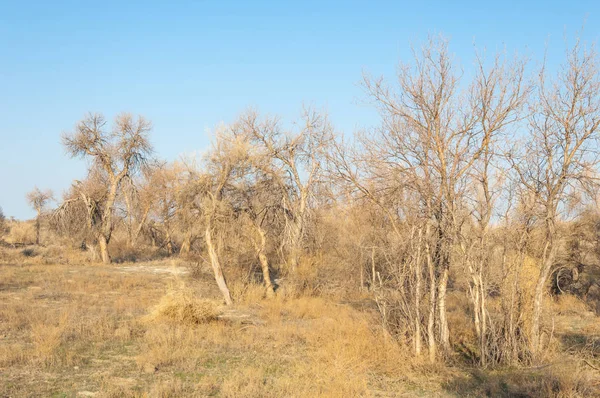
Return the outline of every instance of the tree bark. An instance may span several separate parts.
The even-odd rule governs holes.
[[[148,205],[145,210],[139,223],[133,235],[132,242],[132,247],[136,247],[139,236],[146,222],[148,215],[150,211],[150,207]]]
[[[40,219],[41,215],[39,210],[38,212],[35,223],[36,233],[36,245],[39,245],[40,243]]]
[[[213,270],[216,282],[222,294],[227,305],[232,305],[233,303],[225,278],[223,274],[219,259],[212,240],[211,227],[211,223],[209,222],[206,228],[205,233],[205,238],[207,246],[209,256]]]
[[[420,262],[417,262],[415,272],[415,279],[416,277],[415,286],[415,317],[414,321],[415,325],[415,352],[416,356],[420,356],[422,351],[422,342],[421,319],[420,309],[421,283],[421,266]]]
[[[289,267],[291,272],[294,273],[298,267],[300,258],[301,250],[301,236],[302,232],[299,220],[294,220],[291,227],[290,250],[290,254]]]
[[[186,233],[180,249],[180,255],[188,255],[191,249],[191,233]]]
[[[483,281],[483,277],[480,270],[479,278],[480,298],[480,304],[481,332],[480,341],[481,361],[481,365],[485,367],[487,364],[487,328],[486,305],[486,289]]]
[[[533,303],[533,309],[531,331],[531,349],[534,357],[538,355],[541,348],[540,343],[540,321],[543,302],[543,297],[546,284],[556,257],[557,248],[555,242],[549,241],[545,249],[544,261],[536,284]]]
[[[266,290],[266,294],[269,298],[274,296],[275,292],[271,281],[269,265],[267,257],[265,253],[266,243],[266,237],[264,232],[260,226],[256,226],[257,231],[260,237],[260,242],[257,246],[258,256],[261,267]]]
[[[171,255],[174,253],[174,250],[170,232],[168,228],[167,227],[166,234],[165,238],[166,240],[166,244],[167,252],[170,256]]]
[[[98,239],[102,260],[105,265],[111,263],[111,258],[109,254],[108,248],[113,228],[112,221],[113,209],[120,183],[126,172],[125,170],[117,175],[113,175],[109,191],[102,215],[100,233]]]
[[[429,359],[431,363],[435,363],[436,357],[435,325],[436,294],[436,280],[429,242],[427,241],[429,233],[427,232],[425,236],[426,239],[425,244],[425,248],[429,277],[429,303],[428,326],[427,330],[428,338]],[[429,225],[426,230],[429,231]]]
[[[111,262],[111,258],[108,249],[108,241],[104,235],[100,234],[98,238],[98,242],[102,261],[105,264],[110,264]]]
[[[422,234],[422,230],[420,227],[418,233],[417,252],[414,271],[415,273],[415,314],[414,323],[415,331],[414,342],[415,354],[417,357],[421,355],[422,349],[422,342],[421,319],[420,307],[421,303],[420,301],[421,297],[421,272]]]
[[[302,243],[306,213],[308,197],[308,193],[302,190],[299,201],[298,207],[291,226],[290,237],[290,260],[289,265],[291,273],[295,272],[299,264],[301,253],[302,255]]]
[[[449,340],[449,331],[446,313],[446,296],[448,277],[448,269],[447,265],[444,265],[439,279],[438,286],[438,303],[437,303],[439,315],[439,325],[440,341],[444,350],[448,351],[450,347]]]

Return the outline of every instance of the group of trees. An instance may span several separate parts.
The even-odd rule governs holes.
[[[569,220],[596,203],[600,116],[600,82],[596,52],[578,42],[568,50],[565,64],[554,73],[543,67],[532,73],[527,59],[476,56],[474,70],[464,73],[453,59],[444,39],[432,39],[407,63],[400,64],[395,82],[365,76],[363,87],[380,115],[381,124],[350,139],[335,132],[325,113],[307,108],[293,124],[249,110],[234,122],[217,130],[211,147],[201,159],[184,159],[175,163],[156,162],[148,136],[152,126],[147,120],[126,114],[117,116],[110,130],[103,115],[90,114],[75,126],[75,131],[62,137],[68,154],[90,160],[88,175],[84,181],[75,181],[51,216],[52,229],[91,250],[105,263],[111,262],[110,244],[115,228],[122,230],[129,247],[152,246],[165,254],[198,255],[209,264],[227,305],[233,302],[224,274],[244,267],[261,275],[267,297],[276,294],[275,274],[293,279],[301,266],[327,267],[323,258],[343,264],[343,278],[369,290],[378,304],[385,326],[400,340],[410,344],[419,357],[426,348],[431,362],[451,350],[452,332],[448,322],[447,296],[450,288],[464,291],[470,301],[472,325],[477,337],[477,355],[481,365],[535,361],[543,347],[543,307],[552,271],[569,256]],[[37,189],[27,197],[39,216],[52,195]]]

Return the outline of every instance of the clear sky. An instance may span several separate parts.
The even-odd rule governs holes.
[[[600,36],[600,1],[319,1],[54,1],[0,0],[0,204],[6,215],[23,219],[33,216],[23,197],[34,186],[53,189],[59,198],[73,179],[85,176],[85,163],[66,157],[59,138],[89,111],[102,112],[110,119],[121,110],[144,115],[154,122],[152,141],[159,157],[174,161],[180,154],[205,149],[210,141],[207,132],[219,123],[231,121],[248,107],[289,118],[297,116],[303,103],[326,109],[337,129],[347,134],[377,122],[374,113],[365,103],[359,83],[363,71],[392,77],[398,60],[408,58],[411,44],[423,42],[429,34],[442,33],[451,40],[451,50],[467,70],[472,63],[473,43],[492,51],[503,49],[525,53],[541,60],[547,42],[550,65],[563,54],[565,32],[572,39],[585,23],[584,39],[595,42]]]

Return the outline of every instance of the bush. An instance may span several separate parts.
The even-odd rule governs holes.
[[[10,230],[5,239],[8,243],[15,244],[35,244],[35,230],[34,225],[30,222],[23,222],[15,221],[10,223]]]
[[[171,292],[164,296],[148,318],[151,320],[166,320],[184,324],[200,324],[216,320],[220,312],[216,304],[212,301],[196,297],[194,293],[188,290],[180,290],[182,291]]]

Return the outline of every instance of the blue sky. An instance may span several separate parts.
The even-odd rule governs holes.
[[[303,103],[326,109],[337,129],[347,134],[377,122],[376,116],[366,103],[359,83],[363,71],[392,77],[399,59],[409,59],[411,44],[419,44],[430,34],[442,33],[451,40],[451,50],[467,71],[472,63],[474,42],[481,48],[526,53],[540,60],[547,42],[550,66],[562,58],[565,34],[572,39],[585,23],[584,39],[595,42],[600,35],[600,1],[423,1],[413,2],[391,1],[126,1],[0,1],[0,204],[6,215],[24,218],[33,216],[23,197],[34,186],[53,189],[59,198],[73,179],[85,175],[85,162],[69,159],[60,144],[60,133],[71,130],[87,111],[102,112],[110,119],[121,110],[144,115],[154,122],[152,141],[159,157],[174,161],[180,154],[205,149],[210,141],[208,131],[221,122],[231,121],[248,107],[289,118],[297,117]]]

